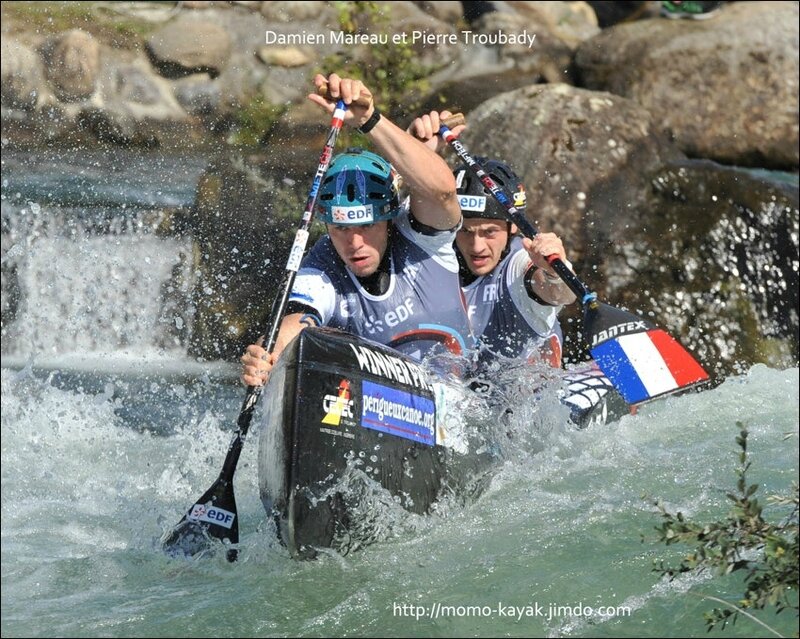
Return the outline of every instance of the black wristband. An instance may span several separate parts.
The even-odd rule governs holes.
[[[531,265],[524,275],[523,279],[525,290],[529,298],[541,306],[559,306],[545,301],[533,290],[533,278],[534,274],[537,269],[535,265],[531,264]]]
[[[374,108],[373,113],[370,117],[362,126],[358,128],[358,131],[363,134],[367,134],[375,127],[382,117],[380,111],[376,108]]]

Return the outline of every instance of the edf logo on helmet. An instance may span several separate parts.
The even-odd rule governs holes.
[[[461,210],[465,211],[482,212],[486,210],[487,199],[485,196],[465,195],[459,195],[458,198]],[[513,193],[513,206],[516,208],[521,208],[526,206],[526,195],[524,189],[520,186],[520,190]]]
[[[463,195],[459,195],[458,198],[461,210],[464,211],[472,211],[481,212],[486,210],[486,196]]]
[[[333,206],[331,209],[331,216],[334,224],[359,224],[370,223],[374,221],[373,204],[365,204],[367,205],[353,206],[349,207],[345,206]]]

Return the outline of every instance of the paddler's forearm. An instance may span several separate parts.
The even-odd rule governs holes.
[[[571,290],[557,275],[546,272],[544,269],[539,268],[535,270],[531,277],[531,288],[542,301],[555,306],[569,305],[575,302],[577,298]]]
[[[456,196],[455,179],[450,169],[441,157],[418,140],[383,116],[368,134],[380,155],[387,159],[401,175],[411,194],[411,209],[416,219],[422,223],[437,229],[450,229],[457,225],[462,217]]]

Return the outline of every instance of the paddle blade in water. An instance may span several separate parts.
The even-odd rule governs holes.
[[[601,369],[629,404],[637,404],[708,381],[709,375],[687,350],[667,333],[635,315],[600,302],[587,307],[585,322],[591,347],[590,353]]]
[[[219,541],[229,544],[238,544],[238,520],[232,483],[220,478],[212,486],[192,507],[178,524],[162,537],[162,550],[172,556],[194,557],[202,553],[215,550]],[[230,547],[227,551],[227,559],[234,562],[237,557],[237,550]]]

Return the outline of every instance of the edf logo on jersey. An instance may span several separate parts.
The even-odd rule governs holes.
[[[388,311],[383,315],[383,319],[378,319],[371,315],[365,320],[364,325],[367,330],[371,335],[377,332],[384,332],[384,324],[390,328],[394,328],[414,315],[414,301],[410,298],[406,298],[403,302],[398,305],[392,310]]]

